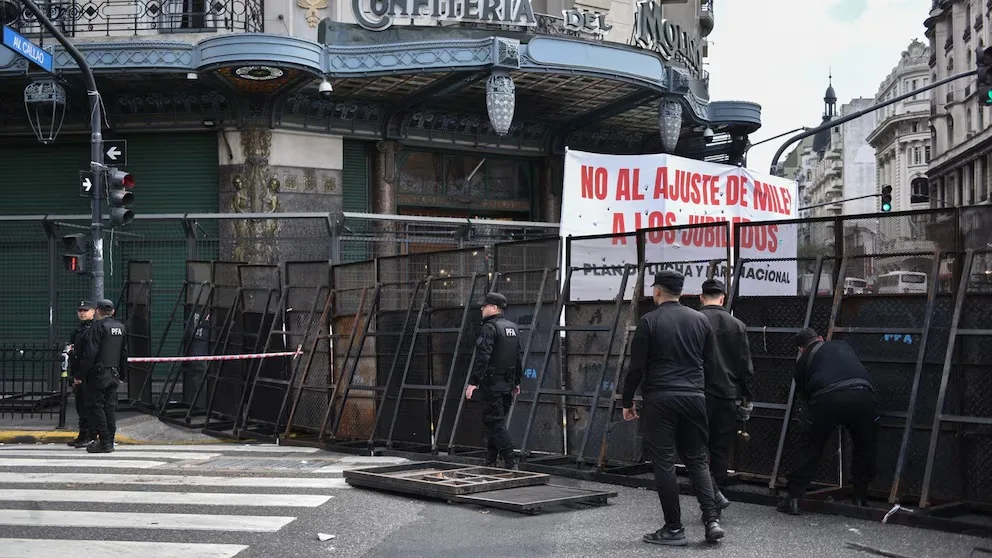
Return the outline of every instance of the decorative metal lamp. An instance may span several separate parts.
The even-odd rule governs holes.
[[[24,102],[27,115],[30,125],[38,140],[43,144],[48,144],[54,142],[62,127],[65,115],[67,98],[65,89],[59,84],[53,80],[41,80],[32,82],[25,87],[24,94]]]
[[[511,77],[504,73],[493,73],[488,79],[486,85],[486,101],[488,112],[493,130],[500,136],[507,135],[512,123],[515,107],[515,85]]]
[[[659,110],[659,126],[662,143],[664,150],[668,153],[673,153],[678,143],[681,131],[682,123],[682,113],[683,109],[681,104],[673,100],[664,100],[660,103]]]

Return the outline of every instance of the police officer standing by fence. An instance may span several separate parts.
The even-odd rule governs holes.
[[[675,470],[677,455],[681,455],[688,470],[691,482],[702,512],[706,541],[715,542],[723,538],[724,532],[719,523],[712,482],[707,462],[708,427],[706,409],[704,366],[713,350],[713,331],[707,319],[699,312],[681,305],[679,301],[683,288],[684,276],[675,270],[665,270],[655,275],[653,286],[653,300],[659,307],[640,318],[631,342],[629,367],[622,393],[623,417],[627,421],[639,418],[633,404],[634,391],[641,387],[643,420],[642,427],[645,451],[653,464],[655,481],[665,520],[663,528],[642,537],[646,543],[675,546],[688,545],[682,523],[678,483]]]
[[[486,466],[495,466],[498,457],[502,457],[506,468],[514,470],[518,469],[511,438],[507,429],[506,419],[514,397],[519,394],[522,374],[522,348],[519,341],[517,325],[504,317],[502,312],[507,306],[506,296],[492,291],[485,296],[482,307],[483,323],[477,342],[477,346],[474,363],[466,390],[466,398],[483,402],[482,420],[487,434],[487,449]]]
[[[79,323],[70,336],[70,342],[68,348],[68,371],[72,381],[75,406],[79,423],[79,429],[77,437],[66,444],[72,447],[81,448],[89,444],[96,436],[89,419],[89,411],[86,401],[86,389],[83,383],[85,375],[80,365],[80,352],[77,348],[91,326],[95,316],[95,305],[83,299],[77,307],[77,316]]]
[[[749,383],[754,374],[746,328],[743,322],[733,316],[724,308],[726,289],[722,280],[708,279],[702,283],[701,311],[712,327],[714,336],[713,350],[705,365],[706,404],[709,427],[709,460],[714,489],[714,496],[718,510],[723,510],[731,504],[721,491],[726,482],[728,466],[736,432],[737,418],[750,413],[752,396]]]
[[[866,506],[868,486],[876,472],[877,416],[873,385],[867,371],[850,345],[842,341],[826,341],[811,328],[804,328],[793,338],[801,354],[795,365],[794,377],[797,391],[807,402],[806,430],[800,442],[798,464],[789,476],[789,493],[777,506],[778,511],[794,515],[799,515],[799,502],[814,477],[824,447],[837,427],[842,426],[848,430],[853,441],[852,472],[854,487],[854,505]]]
[[[86,376],[83,384],[88,388],[86,395],[91,411],[91,419],[92,427],[98,438],[87,446],[87,453],[109,453],[114,451],[114,438],[116,431],[116,412],[118,388],[127,372],[127,356],[126,327],[114,317],[115,309],[112,301],[104,299],[97,302],[97,319],[85,336],[85,349],[81,357]]]

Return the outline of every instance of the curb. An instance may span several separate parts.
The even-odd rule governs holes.
[[[46,443],[69,442],[77,437],[78,432],[69,430],[48,431],[18,430],[0,431],[0,444],[41,444]],[[140,440],[119,434],[115,438],[115,443],[122,445],[201,445],[212,444],[235,443],[235,440],[220,439],[210,440],[166,441]]]

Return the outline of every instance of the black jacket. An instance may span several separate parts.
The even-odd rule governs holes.
[[[850,345],[842,341],[815,342],[807,348],[796,362],[794,374],[797,390],[809,402],[827,393],[854,388],[865,388],[873,391],[873,386],[869,374]]]
[[[114,317],[109,317],[94,321],[92,326],[84,336],[84,351],[80,353],[81,366],[86,373],[92,388],[114,384],[112,369],[116,369],[119,379],[126,379],[128,363],[127,333],[126,327]]]
[[[482,387],[492,392],[505,392],[520,384],[522,375],[522,349],[517,325],[499,314],[484,318],[481,330],[476,342],[477,346],[475,358],[469,381],[470,385]]]
[[[630,363],[622,393],[623,408],[631,408],[636,389],[640,386],[643,398],[658,393],[703,395],[705,387],[704,368],[707,357],[712,353],[713,331],[707,319],[699,312],[675,302],[666,302],[640,319],[631,342]]]
[[[85,370],[81,369],[79,356],[81,349],[81,344],[86,333],[91,327],[93,320],[88,320],[80,322],[70,335],[70,343],[73,347],[69,354],[69,367],[68,371],[70,376],[81,381],[85,378]]]
[[[707,319],[713,330],[714,337],[713,350],[705,368],[706,394],[713,397],[733,400],[740,399],[753,400],[749,384],[753,376],[753,370],[748,339],[745,325],[719,305],[706,305],[699,310]]]

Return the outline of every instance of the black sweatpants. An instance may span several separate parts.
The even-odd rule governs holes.
[[[502,457],[508,467],[515,464],[512,441],[507,428],[507,414],[513,402],[512,393],[499,391],[493,392],[480,387],[477,392],[484,407],[482,413],[482,421],[486,431],[487,443],[487,461],[494,461],[498,457]]]
[[[73,386],[74,402],[79,424],[79,429],[78,438],[81,440],[90,440],[95,438],[96,434],[92,429],[90,418],[90,410],[86,398],[87,391],[84,387],[84,383],[79,385]]]
[[[826,393],[810,402],[806,429],[799,444],[799,463],[788,476],[790,497],[804,497],[806,489],[813,479],[824,447],[837,427],[842,426],[849,431],[853,443],[852,466],[852,477],[856,497],[865,498],[869,484],[876,474],[877,417],[873,392],[866,389],[850,389]]]
[[[736,404],[734,400],[719,398],[707,395],[706,402],[709,431],[709,440],[708,444],[709,456],[709,467],[715,491],[724,487],[735,437],[737,423]]]
[[[675,469],[677,455],[681,457],[688,470],[691,483],[701,509],[704,523],[717,518],[712,482],[707,462],[708,429],[705,396],[701,393],[696,395],[650,394],[644,398],[642,418],[645,450],[653,465],[656,487],[664,515],[665,527],[671,530],[682,529],[679,489]]]
[[[103,444],[108,445],[113,444],[116,431],[116,411],[119,383],[114,380],[109,384],[99,381],[93,382],[86,396],[91,410],[91,416],[92,430]]]

